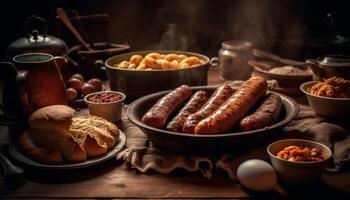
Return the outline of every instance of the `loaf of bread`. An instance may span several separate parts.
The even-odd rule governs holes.
[[[19,144],[24,154],[36,161],[48,164],[54,164],[61,163],[65,161],[69,161],[73,162],[82,161],[92,157],[96,157],[104,154],[118,142],[119,136],[119,130],[115,125],[100,117],[90,115],[73,117],[75,110],[67,106],[59,105],[54,105],[42,108],[32,113],[28,121],[30,129],[22,133],[19,139]]]

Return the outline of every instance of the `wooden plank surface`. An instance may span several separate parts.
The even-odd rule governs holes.
[[[67,171],[45,171],[26,167],[24,180],[15,184],[11,181],[0,178],[0,199],[17,198],[123,198],[147,198],[151,199],[170,198],[238,198],[236,199],[258,197],[268,198],[293,197],[297,198],[304,197],[308,197],[313,198],[319,196],[331,195],[334,199],[346,199],[350,193],[350,172],[336,175],[324,175],[321,183],[310,188],[300,188],[298,189],[278,187],[273,191],[266,193],[254,193],[244,189],[236,182],[228,178],[227,174],[220,172],[215,172],[211,180],[203,178],[201,174],[197,173],[191,173],[181,170],[177,170],[170,174],[164,175],[153,172],[145,174],[141,174],[123,162],[113,159],[109,161],[90,168]],[[0,133],[4,136],[0,137],[0,144],[7,140],[3,133],[5,129],[0,127]]]
[[[212,180],[206,180],[199,175],[183,172],[174,173],[170,175],[166,175],[152,174],[148,175],[136,173],[134,170],[130,170],[126,165],[122,165],[114,160],[97,167],[92,168],[88,170],[80,170],[75,172],[52,174],[43,176],[44,174],[29,177],[32,181],[23,185],[20,189],[11,191],[7,190],[1,190],[2,197],[27,197],[36,198],[40,197],[71,198],[164,198],[168,197],[175,198],[187,197],[188,198],[206,198],[210,197],[217,198],[248,197],[247,193],[234,186],[234,184],[228,179],[223,177],[215,178]]]

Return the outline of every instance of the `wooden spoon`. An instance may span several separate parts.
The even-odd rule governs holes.
[[[261,50],[257,49],[253,49],[253,55],[259,58],[261,58],[276,61],[284,64],[296,66],[305,66],[305,63],[300,61],[290,59],[282,58],[277,55]]]
[[[58,15],[60,19],[63,23],[72,33],[77,39],[87,50],[92,51],[94,50],[86,43],[86,42],[82,37],[78,31],[75,28],[68,17],[64,9],[62,8],[58,8],[57,11],[57,15]]]

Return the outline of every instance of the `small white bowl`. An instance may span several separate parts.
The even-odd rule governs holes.
[[[121,92],[109,91],[101,91],[99,92],[95,92],[85,96],[84,101],[88,106],[89,111],[91,115],[102,117],[107,120],[113,123],[117,122],[121,119],[122,115],[123,106],[123,102],[126,96],[122,93]],[[122,98],[120,100],[111,102],[103,103],[98,103],[91,101],[88,100],[90,97],[96,94],[100,94],[102,93],[117,93],[115,94],[121,95]]]
[[[306,96],[309,103],[311,107],[318,115],[326,117],[332,117],[343,116],[347,114],[350,114],[350,98],[336,98],[319,96],[313,95],[308,92],[308,89],[318,82],[319,81],[311,81],[309,82],[303,83],[300,87],[300,89]]]
[[[322,174],[322,173],[327,167],[332,154],[331,150],[326,146],[320,143],[308,140],[296,139],[286,139],[277,141],[271,144],[267,147],[267,151],[270,158],[272,164],[282,182],[292,185],[296,186],[309,184],[318,180]],[[291,145],[302,146],[312,147],[311,148],[315,147],[319,149],[324,160],[320,161],[304,162],[289,161],[276,156],[278,152],[282,150],[286,147]]]

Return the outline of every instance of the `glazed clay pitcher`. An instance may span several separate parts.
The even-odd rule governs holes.
[[[26,112],[30,113],[40,108],[50,105],[60,104],[63,105],[67,105],[67,101],[66,96],[65,87],[61,72],[63,67],[67,64],[65,59],[61,57],[55,57],[49,54],[43,53],[27,53],[18,55],[13,58],[13,63],[6,63],[7,67],[11,67],[17,69],[17,81],[20,99],[21,99],[21,103]]]

